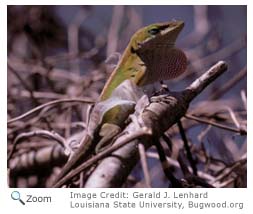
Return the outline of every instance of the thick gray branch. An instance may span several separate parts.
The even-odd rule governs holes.
[[[185,114],[189,105],[192,100],[204,90],[207,86],[224,72],[227,70],[227,64],[221,60],[212,67],[183,91],[160,96],[152,98],[150,103],[138,117],[136,121],[141,121],[141,124],[151,129],[154,137],[160,137],[162,133],[169,129],[172,126]],[[85,187],[121,187],[136,164],[139,160],[138,147],[138,143],[143,143],[146,149],[150,147],[152,144],[149,139],[141,139],[135,140],[116,151],[111,155],[100,162],[100,163],[91,175],[86,183]],[[137,122],[132,122],[124,130],[130,133],[138,128]],[[115,143],[120,142],[120,137]]]

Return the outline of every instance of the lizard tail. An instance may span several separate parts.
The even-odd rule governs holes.
[[[57,175],[52,184],[53,187],[56,183],[57,183],[67,174],[83,159],[85,160],[86,158],[84,157],[88,156],[91,149],[92,141],[92,139],[88,134],[84,136],[81,141],[80,146],[78,149],[64,166],[61,170],[61,172]]]

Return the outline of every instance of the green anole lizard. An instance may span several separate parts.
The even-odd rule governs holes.
[[[175,78],[184,72],[186,68],[187,60],[185,55],[181,50],[174,47],[175,42],[184,25],[183,21],[172,21],[168,22],[152,24],[137,31],[132,37],[121,59],[103,88],[98,102],[95,106],[91,114],[87,134],[81,141],[80,147],[78,149],[63,168],[55,180],[54,184],[57,182],[65,175],[81,160],[95,148],[94,141],[105,142],[108,140],[108,134],[104,136],[105,130],[112,130],[109,139],[111,139],[121,130],[116,128],[121,126],[127,118],[134,110],[134,105],[136,100],[128,98],[127,92],[123,92],[123,96],[115,96],[115,90],[121,91],[121,84],[126,80],[130,80],[134,85],[141,86],[163,80]]]

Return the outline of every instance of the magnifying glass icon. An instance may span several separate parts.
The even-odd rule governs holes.
[[[13,191],[11,194],[11,198],[14,200],[19,200],[21,204],[22,203],[24,206],[25,204],[25,203],[20,197],[20,192],[16,191]]]

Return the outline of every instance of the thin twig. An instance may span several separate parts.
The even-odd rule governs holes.
[[[15,150],[17,145],[22,139],[30,137],[39,136],[44,137],[55,140],[57,142],[62,146],[64,147],[66,146],[66,142],[65,138],[64,138],[57,133],[56,132],[52,132],[45,130],[38,130],[29,132],[25,133],[22,133],[15,138],[12,149],[9,154],[8,157],[8,161],[10,160]]]
[[[223,174],[222,172],[219,176],[217,176],[213,182],[213,184],[214,184],[222,180],[227,176],[232,173],[235,169],[245,164],[246,164],[247,158],[247,156],[245,155],[243,155],[243,158],[242,158],[238,161],[233,164],[229,167],[227,167],[223,170]]]
[[[247,99],[246,95],[245,90],[241,90],[241,98],[243,102],[245,110],[247,110]]]
[[[233,110],[228,106],[226,106],[227,111],[228,111],[231,118],[237,128],[240,129],[241,126]]]
[[[215,100],[219,98],[225,93],[231,89],[233,87],[242,79],[245,77],[246,77],[247,72],[247,68],[245,67],[231,79],[228,80],[225,84],[220,87],[212,94],[211,95],[209,98],[209,100]]]
[[[109,28],[108,36],[107,41],[107,47],[106,54],[108,58],[112,53],[116,52],[117,48],[118,38],[118,34],[121,24],[124,13],[124,6],[122,5],[117,5],[113,7],[113,12],[112,17],[111,24]]]
[[[19,116],[14,118],[7,121],[7,124],[10,124],[17,121],[22,119],[42,109],[49,106],[56,105],[60,103],[77,102],[79,102],[89,104],[93,104],[94,102],[94,101],[78,98],[66,98],[68,99],[63,99],[51,101],[36,107],[25,113]]]
[[[197,65],[201,65],[206,66],[220,59],[224,59],[229,56],[231,56],[236,53],[247,45],[246,44],[244,37],[242,38],[240,38],[232,42],[228,45],[218,50],[218,51],[208,55],[205,57],[204,57],[192,62],[188,68],[189,69],[191,69],[191,67],[196,67]]]
[[[20,75],[19,72],[12,68],[8,62],[8,68],[17,78],[23,86],[30,94],[31,99],[38,105],[39,104],[38,100],[34,97],[34,93],[33,90]]]
[[[188,168],[184,160],[184,154],[182,148],[179,152],[178,159],[178,161],[185,177],[185,180],[186,182],[184,186],[188,187],[192,185],[194,185],[194,187],[199,186],[197,185],[208,188],[213,188],[214,186],[206,182],[205,180],[201,178],[197,175],[191,174],[191,173]]]
[[[243,130],[231,127],[221,124],[208,120],[206,120],[202,118],[197,117],[189,114],[185,114],[185,118],[197,121],[198,122],[207,124],[223,129],[234,132],[239,133],[242,135],[246,135],[247,133],[247,131],[245,130]]]
[[[197,175],[197,169],[196,164],[191,153],[191,149],[190,149],[186,135],[181,122],[180,119],[177,124],[179,128],[179,130],[182,140],[183,140],[185,149],[186,149],[187,157],[189,161],[193,171],[194,176],[195,175]]]
[[[213,176],[201,171],[198,171],[198,174],[201,178],[206,179],[210,181],[212,181],[216,178],[214,177]],[[178,161],[175,160],[167,156],[166,157],[166,158],[169,164],[175,167],[180,168],[180,163],[179,165]],[[154,158],[159,159],[159,155],[157,153],[153,152],[147,152],[146,155],[147,153],[147,157],[152,158]],[[188,170],[191,171],[191,169],[192,168],[188,167]]]
[[[178,187],[176,188],[182,187],[182,185],[180,181],[174,176],[170,170],[170,166],[166,158],[166,156],[164,152],[163,148],[159,141],[160,140],[155,140],[155,144],[159,157],[162,167],[164,173],[167,178],[171,183],[171,186],[175,188]]]
[[[79,51],[79,29],[81,25],[87,17],[88,15],[88,11],[84,11],[82,7],[75,16],[74,19],[68,28],[68,44],[69,54],[72,55],[70,54],[78,55]],[[77,74],[80,73],[80,68],[79,66],[80,62],[78,58],[74,61],[69,63],[71,64],[70,65],[72,72],[77,73]]]
[[[200,132],[200,134],[198,134],[197,138],[199,142],[202,142],[204,137],[205,137],[211,128],[213,126],[209,125],[205,128],[205,129]]]
[[[149,172],[147,160],[145,150],[145,148],[143,144],[139,143],[138,146],[140,157],[142,167],[144,175],[146,186],[147,188],[151,188],[152,187],[151,182],[150,174]]]
[[[217,188],[229,187],[227,186],[236,180],[234,179],[236,178],[231,178],[227,180],[222,183],[217,184]]]

